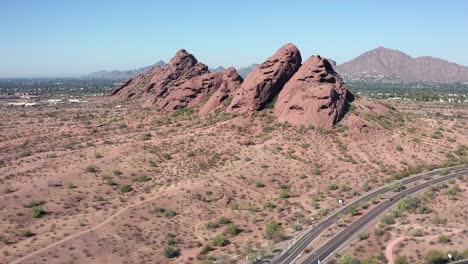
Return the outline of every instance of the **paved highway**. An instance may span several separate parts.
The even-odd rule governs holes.
[[[348,242],[360,233],[367,226],[376,220],[384,213],[390,209],[401,199],[405,197],[416,193],[432,185],[440,183],[456,177],[468,175],[468,171],[467,170],[435,178],[420,184],[412,188],[402,191],[394,196],[393,195],[393,200],[386,201],[381,203],[376,207],[353,223],[344,230],[323,245],[319,248],[302,263],[318,263],[319,258],[322,261],[328,257],[337,250],[345,246],[347,242]]]
[[[368,201],[372,198],[386,193],[391,190],[389,186],[385,186],[374,190],[362,196],[336,211],[315,226],[311,226],[307,232],[303,235],[288,249],[284,252],[274,257],[269,263],[282,264],[286,264],[291,263],[305,250],[307,246],[325,230],[339,219],[341,215],[348,213],[350,206],[359,207],[360,203]],[[444,169],[440,169],[429,172],[419,174],[413,177],[397,181],[404,184],[408,184],[419,180],[438,175],[444,170],[451,171],[466,169],[468,166],[464,165]]]

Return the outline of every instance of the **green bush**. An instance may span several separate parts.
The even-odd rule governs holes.
[[[365,232],[363,232],[358,235],[359,240],[365,240],[369,238],[369,234]]]
[[[340,264],[360,264],[360,262],[352,253],[346,252],[340,258],[338,262]]]
[[[213,243],[215,246],[219,246],[222,247],[228,244],[229,244],[229,240],[225,237],[221,235],[218,235],[213,238]]]
[[[261,182],[256,182],[256,187],[265,187],[265,184]]]
[[[180,254],[180,250],[174,247],[169,245],[164,248],[164,256],[167,258],[174,258],[179,256]]]
[[[218,223],[224,225],[228,224],[232,222],[232,220],[226,217],[220,217],[218,221]]]
[[[124,184],[119,187],[119,192],[123,193],[127,193],[132,191],[133,189],[131,185],[127,184]]]
[[[394,263],[397,264],[408,264],[408,261],[406,257],[404,256],[399,256],[399,254],[396,258]]]
[[[20,230],[19,235],[22,237],[31,237],[35,235],[36,234],[31,231],[32,230],[26,229],[22,229],[24,230]]]
[[[281,191],[279,194],[279,198],[284,199],[290,198],[291,196],[289,192],[285,190]]]
[[[382,219],[381,221],[383,224],[390,225],[395,224],[395,221],[393,216],[389,215],[385,215]]]
[[[32,208],[32,217],[35,218],[39,218],[44,215],[46,214],[44,213],[46,213],[42,207],[43,206],[35,206],[33,207]]]
[[[139,182],[146,182],[151,180],[151,178],[145,175],[141,175],[134,179],[134,181]]]
[[[447,235],[442,234],[438,236],[438,242],[444,244],[450,243],[451,242],[451,238]]]
[[[207,224],[205,225],[207,229],[215,229],[219,227],[219,224],[214,222],[207,222],[209,223],[205,223]]]
[[[230,224],[226,229],[225,232],[229,234],[234,236],[238,234],[243,230],[238,227],[238,226],[234,224]]]
[[[335,183],[331,183],[328,185],[328,189],[331,190],[336,190],[340,187]]]
[[[85,171],[91,173],[95,173],[97,172],[97,168],[95,166],[91,165],[90,165],[88,166],[87,166],[85,170],[87,170]]]
[[[279,224],[275,221],[273,220],[269,222],[268,222],[265,227],[265,233],[266,239],[273,239],[279,236],[281,236],[281,228]]]
[[[428,252],[426,256],[426,262],[429,264],[441,264],[448,263],[449,260],[448,259],[447,255],[443,252],[439,250],[432,250]]]

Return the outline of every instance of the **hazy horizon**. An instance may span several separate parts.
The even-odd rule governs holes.
[[[0,26],[4,39],[0,44],[0,78],[29,77],[74,77],[102,70],[127,70],[148,66],[160,60],[168,62],[178,49],[184,48],[196,56],[198,60],[212,67],[242,67],[261,62],[285,43],[292,42],[298,46],[304,58],[317,54],[332,58],[339,63],[347,62],[365,52],[381,46],[392,49],[397,49],[413,57],[426,56],[438,57],[462,65],[468,65],[468,54],[465,50],[468,45],[468,18],[464,13],[468,4],[450,0],[445,2],[427,1],[395,1],[384,3],[374,1],[312,3],[305,1],[270,1],[266,4],[244,0],[233,2],[206,1],[202,3],[184,2],[170,2],[156,3],[148,1],[102,1],[98,3],[87,0],[74,3],[48,0],[44,1],[12,1],[2,4],[0,11]]]

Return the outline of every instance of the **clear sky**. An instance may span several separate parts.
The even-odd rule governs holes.
[[[255,62],[261,62],[282,45],[289,42],[295,43],[300,49],[304,59],[313,54],[320,54],[334,59],[339,63],[352,59],[364,52],[380,46],[397,49],[414,56],[430,55],[468,66],[468,0],[334,0],[285,0],[281,1],[235,0],[186,0],[153,1],[137,0],[0,0],[0,77],[65,76],[76,76],[99,70],[123,70],[150,65],[159,60],[168,61],[178,49],[184,48],[195,55],[200,61],[211,66],[245,66]]]

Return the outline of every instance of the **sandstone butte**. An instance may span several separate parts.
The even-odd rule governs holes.
[[[232,112],[246,112],[251,113],[262,109],[277,95],[286,83],[300,67],[302,59],[300,52],[294,44],[287,44],[282,47],[273,55],[260,65],[258,66],[248,75],[235,95],[230,105],[228,106],[227,111]]]
[[[348,102],[353,100],[353,96],[344,85],[342,79],[334,70],[332,65],[329,60],[318,56],[313,56],[308,59],[287,83],[281,91],[275,105],[274,111],[280,122],[287,121],[292,124],[299,125],[314,125],[319,127],[330,128],[341,120],[348,110],[349,104]]]
[[[293,44],[288,44],[283,46],[273,55],[257,67],[243,80],[233,67],[229,68],[223,71],[210,73],[206,65],[198,62],[196,58],[185,50],[179,50],[166,67],[155,66],[144,73],[125,81],[112,91],[112,95],[119,97],[144,100],[146,104],[157,105],[162,109],[169,112],[188,107],[200,107],[200,114],[206,114],[216,110],[223,110],[233,113],[245,113],[252,114],[263,109],[277,97],[274,112],[280,121],[286,121],[296,125],[313,125],[319,127],[330,128],[341,120],[348,110],[348,104],[353,98],[351,92],[345,87],[341,78],[334,70],[330,60],[317,56],[312,56],[301,66],[302,59],[299,49]]]

